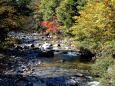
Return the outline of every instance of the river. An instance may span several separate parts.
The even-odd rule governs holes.
[[[80,62],[80,53],[77,51],[75,51],[75,47],[66,40],[54,40],[55,38],[55,36],[52,40],[52,37],[48,36],[44,36],[37,33],[19,32],[18,33],[10,32],[8,35],[12,37],[16,38],[20,40],[20,44],[19,44],[12,46],[11,47],[9,58],[13,60],[13,64],[11,64],[11,66],[6,69],[8,70],[4,72],[5,76],[3,79],[0,79],[0,84],[3,86],[99,86],[99,82],[93,80],[93,77],[90,76],[90,71],[89,73],[90,68],[93,63],[89,62]],[[53,55],[48,53],[50,53],[50,52],[43,50],[44,47],[42,46],[46,43],[52,46],[51,52],[52,53],[53,50]]]

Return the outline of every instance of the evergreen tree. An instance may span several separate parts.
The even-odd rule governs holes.
[[[76,15],[80,15],[77,13],[76,2],[75,0],[63,0],[65,1],[61,1],[60,5],[56,8],[56,14],[58,21],[60,24],[61,25],[60,30],[63,30],[61,31],[65,33],[69,32],[69,28],[74,24],[74,19],[72,17]]]

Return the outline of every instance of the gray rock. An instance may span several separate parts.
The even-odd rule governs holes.
[[[2,54],[0,54],[0,59],[3,59],[5,56]]]
[[[100,84],[100,82],[94,81],[90,82],[89,83],[88,81],[87,86],[99,86]]]
[[[45,50],[52,49],[52,45],[49,43],[45,42],[42,46],[43,49]]]
[[[69,86],[78,86],[78,82],[77,82],[75,77],[70,77],[70,79],[66,80],[66,85]]]

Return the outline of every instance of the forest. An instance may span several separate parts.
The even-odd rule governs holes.
[[[0,84],[3,86],[115,86],[115,0],[0,0]],[[74,46],[73,50],[71,47],[71,52],[75,51],[79,51],[79,53],[84,54],[80,56],[88,62],[86,62],[81,63],[77,64],[77,62],[74,64],[71,62],[68,66],[72,65],[76,68],[87,69],[85,65],[85,63],[89,63],[87,65],[91,64],[89,69],[88,69],[90,74],[89,75],[96,79],[93,79],[101,84],[98,85],[55,85],[51,84],[47,85],[16,85],[14,84],[15,80],[10,82],[12,83],[4,85],[2,82],[2,78],[4,82],[4,80],[3,75],[4,77],[8,74],[4,72],[3,71],[7,70],[5,69],[7,62],[15,61],[13,56],[13,60],[10,59],[10,56],[15,55],[15,53],[11,55],[8,53],[11,52],[20,52],[20,57],[21,57],[23,53],[32,52],[37,48],[29,50],[25,49],[25,50],[18,46],[21,42],[19,38],[16,38],[16,34],[13,38],[8,35],[10,32],[17,33],[27,33],[31,34],[28,37],[34,33],[38,33],[39,39],[41,36],[48,37],[49,37],[45,42],[49,42],[47,40],[51,40],[55,41],[59,43],[60,39],[62,41],[66,39],[67,41],[63,46],[67,44],[69,46]],[[48,67],[56,64],[56,67],[61,65],[62,67],[62,63],[51,63]],[[47,53],[43,53],[41,48],[41,52],[44,54],[52,55],[52,53],[46,49]],[[68,49],[64,51],[63,50],[64,56],[67,50],[70,50]],[[69,63],[65,62],[64,67]],[[22,37],[21,40],[25,39],[26,38]],[[35,47],[32,43],[31,47]],[[60,58],[52,58],[56,60]],[[15,56],[18,59],[19,56]],[[81,65],[79,64],[82,64],[82,68],[80,67]],[[44,68],[44,65],[40,66]],[[61,44],[56,45],[61,46]],[[14,48],[14,51],[10,51],[13,50]],[[25,37],[27,36],[26,34]],[[10,76],[8,79],[9,80]]]

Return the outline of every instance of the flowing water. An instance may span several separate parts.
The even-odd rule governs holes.
[[[15,38],[19,39],[22,42],[19,44],[14,46],[15,48],[17,45],[19,49],[13,48],[12,50],[12,54],[10,57],[10,58],[15,59],[16,63],[12,66],[14,67],[5,72],[6,75],[12,75],[18,77],[13,81],[15,81],[14,85],[12,83],[4,80],[3,81],[8,83],[2,83],[3,85],[1,86],[9,86],[12,84],[12,86],[95,86],[99,86],[99,82],[94,82],[92,77],[90,75],[89,71],[92,64],[91,62],[80,62],[80,53],[77,51],[73,51],[74,47],[72,46],[68,46],[68,45],[67,41],[63,40],[56,40],[51,40],[51,37],[48,37],[40,35],[37,33],[18,33],[10,32],[8,35]],[[40,52],[41,53],[39,49],[44,43],[45,42],[47,42],[52,44],[53,48],[54,56],[46,56],[50,54],[48,53],[44,56],[45,55],[40,56]],[[31,46],[34,45],[34,48]],[[1,79],[0,84],[2,81]],[[19,47],[20,45],[21,49]],[[20,77],[17,76],[21,75],[20,76]],[[58,41],[58,45],[57,42],[57,41]],[[47,53],[42,53],[45,54]]]

